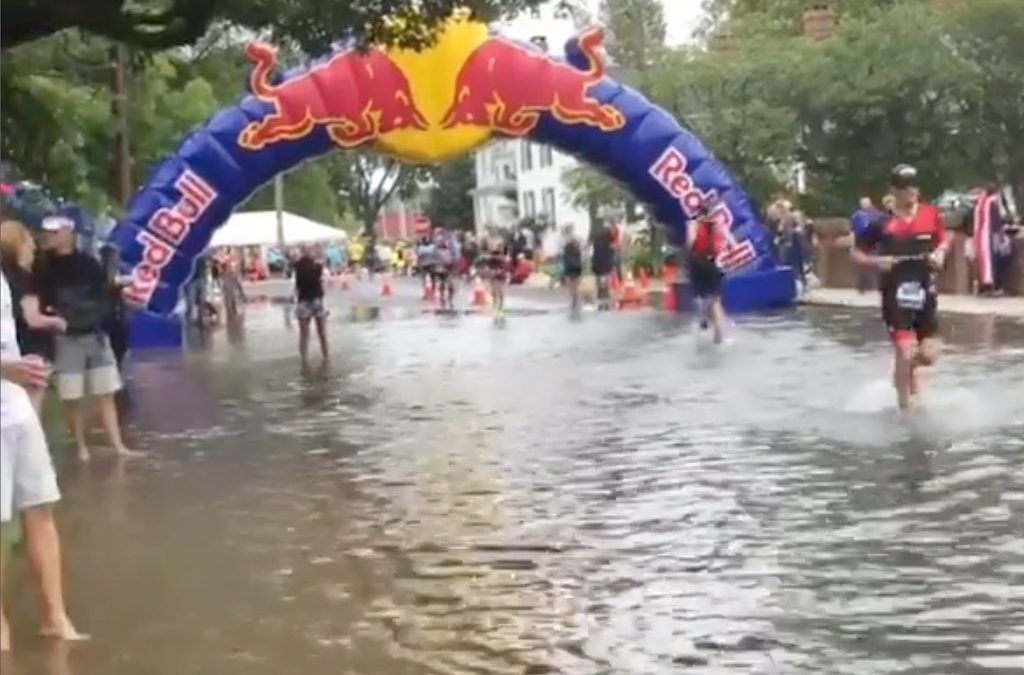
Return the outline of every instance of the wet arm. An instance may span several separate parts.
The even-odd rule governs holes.
[[[50,330],[62,328],[64,323],[61,318],[47,315],[41,311],[38,296],[31,294],[26,294],[21,299],[20,304],[26,324],[31,328],[38,330]]]

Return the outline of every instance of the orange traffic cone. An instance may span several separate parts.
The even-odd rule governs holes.
[[[487,292],[479,275],[475,277],[472,292],[471,302],[473,306],[482,307],[489,305],[489,301]]]
[[[646,267],[641,267],[639,271],[639,279],[640,289],[646,291],[650,289],[650,279],[649,274]]]
[[[391,297],[393,294],[393,289],[390,276],[391,275],[385,274],[382,275],[381,293],[381,297]]]
[[[662,277],[663,283],[662,309],[665,311],[671,311],[673,312],[677,310],[677,303],[674,284],[675,280],[675,268],[667,265],[663,267]]]
[[[627,273],[622,288],[622,292],[619,303],[620,308],[633,307],[637,307],[642,305],[643,301],[635,283],[632,273]]]

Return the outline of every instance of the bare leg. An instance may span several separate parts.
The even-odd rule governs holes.
[[[317,333],[320,346],[321,354],[323,359],[327,360],[329,356],[329,352],[326,331],[326,317],[322,316],[318,316],[315,320]]]
[[[928,337],[921,341],[915,354],[911,366],[910,389],[911,396],[918,396],[920,389],[920,368],[934,365],[936,358],[936,349],[934,341]]]
[[[310,322],[308,318],[299,319],[299,352],[301,361],[305,365],[308,361],[308,350]]]
[[[724,309],[721,302],[721,298],[713,297],[708,302],[708,316],[713,328],[713,340],[715,344],[721,344],[724,339],[725,327],[726,319]]]
[[[78,640],[84,637],[76,631],[67,614],[63,590],[60,542],[51,507],[47,505],[25,510],[21,516],[26,542],[26,551],[36,581],[41,603],[41,625],[40,634],[45,637],[67,640]]]
[[[894,383],[896,389],[898,406],[901,411],[906,411],[911,407],[914,352],[910,344],[900,343],[895,346]]]
[[[91,454],[86,440],[84,415],[83,411],[84,399],[79,399],[75,400],[65,400],[64,405],[68,423],[77,448],[77,456],[80,461],[86,462],[90,460]]]
[[[6,562],[4,552],[5,546],[0,545],[0,653],[5,654],[10,651],[10,632],[6,614],[3,608],[6,595]],[[2,671],[8,672],[6,664]]]
[[[128,457],[138,455],[125,445],[122,436],[115,398],[113,394],[105,394],[96,396],[102,422],[110,444],[117,454]]]

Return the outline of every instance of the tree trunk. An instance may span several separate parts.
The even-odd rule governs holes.
[[[112,194],[122,212],[132,194],[132,163],[128,109],[128,59],[126,47],[119,44],[111,47],[112,67],[113,72],[112,84],[111,111],[114,119],[113,158]]]

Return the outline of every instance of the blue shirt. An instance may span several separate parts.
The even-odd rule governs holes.
[[[882,212],[874,208],[868,209],[859,209],[850,216],[850,220],[852,231],[855,237],[863,236],[870,224],[883,216]]]

